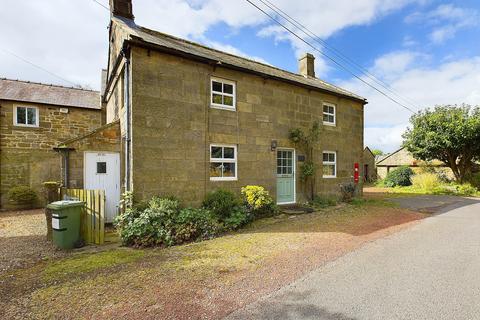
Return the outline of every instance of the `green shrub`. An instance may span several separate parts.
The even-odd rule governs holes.
[[[349,183],[341,184],[340,187],[341,197],[342,201],[348,202],[354,197],[356,190],[356,186],[354,183],[350,182]]]
[[[313,201],[310,202],[310,205],[316,209],[326,208],[330,206],[334,206],[337,204],[337,200],[335,198],[331,197],[327,197],[319,196],[318,195],[314,197]]]
[[[441,185],[441,182],[437,175],[433,173],[424,173],[420,174],[417,174],[411,177],[411,179],[413,186],[422,190],[426,192],[432,192]]]
[[[242,196],[245,204],[250,213],[255,217],[264,217],[273,215],[278,213],[278,208],[274,202],[268,191],[261,186],[247,185],[241,189]]]
[[[477,189],[470,184],[468,183],[464,184],[458,185],[456,187],[456,194],[464,196],[471,196],[477,193],[478,191]]]
[[[206,198],[203,202],[203,207],[207,209],[212,211],[220,220],[224,220],[230,216],[232,209],[240,205],[240,201],[234,193],[228,190],[218,189],[207,194]]]
[[[8,192],[8,197],[9,201],[15,204],[24,205],[33,205],[34,203],[37,199],[37,195],[34,190],[27,186],[16,186],[11,188]]]
[[[480,173],[474,173],[469,179],[470,184],[479,190],[480,190]]]
[[[230,214],[226,219],[225,217],[224,224],[225,228],[229,230],[235,230],[241,227],[242,226],[247,224],[253,220],[253,214],[249,212],[245,206],[238,206],[233,208]]]
[[[116,218],[115,223],[122,240],[125,245],[142,247],[151,246],[169,246],[186,242],[211,238],[222,231],[222,225],[214,214],[210,211],[206,209],[180,208],[179,201],[171,198],[165,198],[153,197],[148,203],[146,209],[140,209],[128,203],[124,212]]]
[[[402,166],[390,172],[389,172],[384,180],[384,185],[387,187],[404,186],[408,186],[412,185],[411,178],[411,177],[414,173],[412,169],[406,166]]]
[[[206,209],[198,208],[187,208],[180,210],[175,220],[175,244],[179,244],[184,242],[188,242],[194,240],[201,240],[210,239],[214,237],[224,229],[212,212]]]

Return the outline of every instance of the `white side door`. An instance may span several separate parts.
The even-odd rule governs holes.
[[[105,206],[105,219],[107,223],[113,222],[114,218],[117,216],[120,197],[120,156],[118,153],[98,152],[85,152],[84,179],[84,189],[104,190],[106,199]]]

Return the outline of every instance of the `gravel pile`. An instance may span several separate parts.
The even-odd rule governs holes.
[[[38,210],[14,211],[0,213],[0,274],[14,268],[19,268],[29,266],[47,258],[64,256],[65,253],[56,249],[50,242],[46,240],[46,223],[43,209],[36,209]]]

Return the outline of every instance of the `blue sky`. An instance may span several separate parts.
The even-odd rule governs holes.
[[[480,4],[479,0],[451,1],[419,0],[269,0],[318,34],[324,40],[389,85],[396,91],[413,102],[408,105],[415,110],[438,104],[470,103],[480,105]],[[365,145],[391,152],[401,144],[401,134],[407,126],[410,113],[358,81],[291,36],[243,0],[132,0],[137,24],[205,44],[216,48],[262,61],[293,72],[297,72],[297,58],[306,51],[315,53],[317,77],[344,87],[369,99],[365,114]],[[4,40],[0,52],[0,76],[60,84],[70,84],[21,61],[5,51],[12,52],[61,76],[76,84],[99,89],[99,70],[106,65],[108,11],[91,0],[51,0],[47,2],[31,0],[3,0],[4,4],[0,13],[0,32]],[[108,0],[97,0],[107,6]],[[251,0],[260,5],[260,0]]]

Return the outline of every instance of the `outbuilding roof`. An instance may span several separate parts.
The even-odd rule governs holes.
[[[49,84],[26,81],[8,79],[4,78],[0,78],[0,100],[9,100],[13,101],[37,103],[69,107],[74,107],[92,109],[101,109],[100,93],[97,91],[71,87],[67,87]]]
[[[128,35],[127,39],[134,43],[141,44],[141,43],[153,45],[156,49],[179,55],[199,58],[205,60],[209,60],[217,65],[239,69],[263,75],[263,76],[277,79],[314,89],[318,89],[360,101],[366,104],[366,99],[360,96],[339,87],[326,82],[317,78],[308,77],[277,68],[270,65],[210,48],[200,44],[189,41],[136,25],[134,21],[120,17],[112,16],[112,22],[124,29]]]

